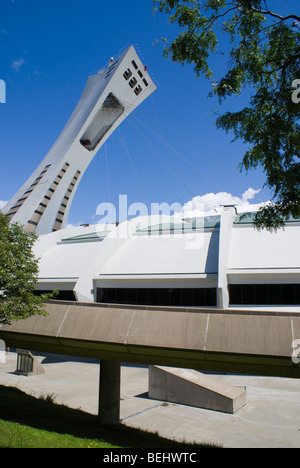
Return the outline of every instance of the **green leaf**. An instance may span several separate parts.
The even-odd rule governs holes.
[[[15,320],[25,319],[33,315],[45,315],[44,306],[44,302],[54,297],[53,295],[44,295],[40,297],[35,294],[36,287],[38,279],[38,259],[36,259],[32,250],[34,244],[37,238],[36,234],[29,234],[24,232],[22,226],[15,224],[9,224],[8,218],[0,211],[0,324],[8,324]]]

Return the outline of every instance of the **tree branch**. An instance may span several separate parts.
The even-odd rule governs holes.
[[[290,19],[294,19],[296,21],[300,21],[300,16],[293,14],[286,16],[285,17],[278,14],[270,11],[269,10],[263,11],[265,10],[258,10],[252,7],[251,6],[251,10],[257,13],[266,14],[264,15],[269,15],[280,20],[281,21],[286,21]]]

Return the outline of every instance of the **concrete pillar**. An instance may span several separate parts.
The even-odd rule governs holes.
[[[114,425],[119,424],[120,418],[120,396],[121,374],[121,363],[118,362],[102,360],[100,364],[100,374],[99,397],[99,421],[101,425]]]
[[[234,206],[223,206],[221,214],[220,234],[219,241],[219,248],[218,271],[218,297],[217,297],[219,309],[228,309],[229,305],[229,297],[227,276],[227,272],[230,254],[231,244],[231,239],[233,227],[233,223],[236,215],[236,210]]]

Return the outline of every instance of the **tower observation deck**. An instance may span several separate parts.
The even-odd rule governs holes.
[[[89,165],[101,147],[109,137],[131,112],[137,108],[156,88],[147,71],[147,67],[143,65],[133,46],[132,46],[118,58],[110,60],[108,68],[104,70],[100,70],[97,75],[89,77],[78,104],[61,134],[45,158],[21,188],[6,205],[2,210],[13,222],[17,222],[23,225],[26,232],[35,232],[39,234],[45,234],[59,230],[65,227],[72,201],[80,181]]]

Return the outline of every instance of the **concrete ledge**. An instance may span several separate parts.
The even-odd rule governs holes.
[[[233,414],[247,404],[247,396],[245,390],[231,385],[223,381],[203,374],[193,370],[155,366],[149,366],[149,397],[153,399],[166,401],[191,406]]]
[[[98,304],[51,302],[46,305],[47,316],[37,316],[16,322],[9,326],[0,325],[0,338],[10,347],[111,361],[136,363],[226,372],[234,372],[240,374],[263,375],[300,378],[300,365],[292,361],[292,344],[294,339],[300,339],[300,317],[293,314],[276,315],[272,314],[246,312],[233,314],[226,311],[205,309],[183,310],[164,308],[149,309],[130,307],[108,307]]]

